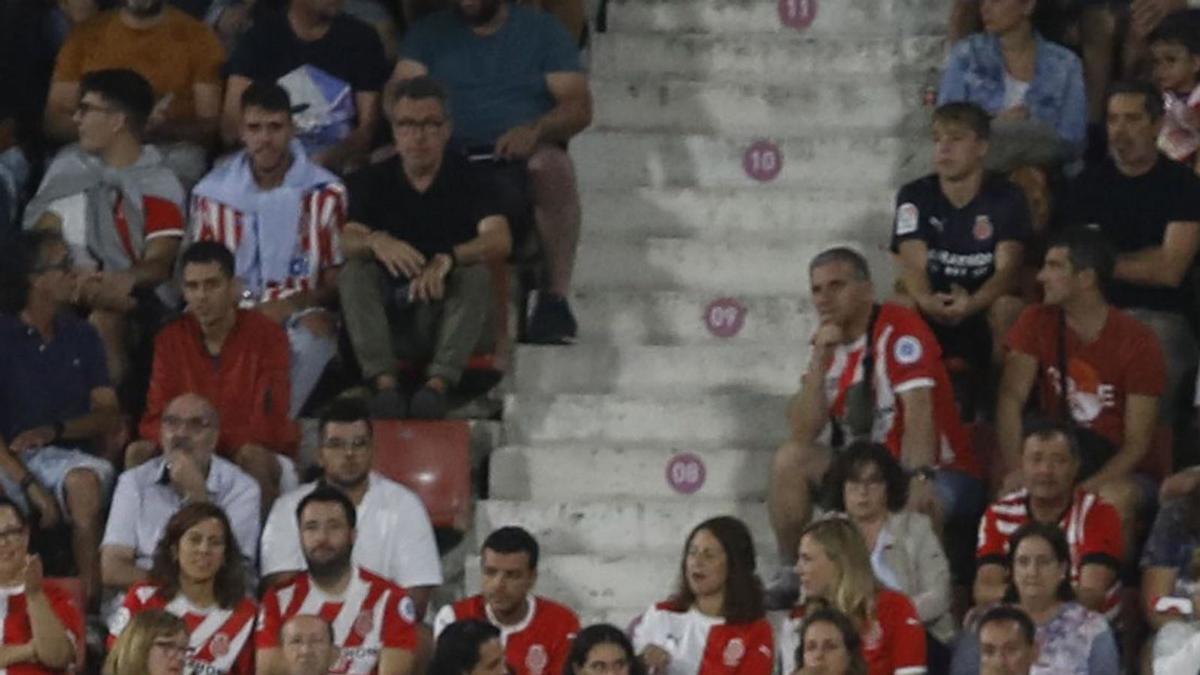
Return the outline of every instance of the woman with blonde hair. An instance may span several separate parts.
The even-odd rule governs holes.
[[[188,649],[188,633],[183,620],[164,610],[152,609],[140,613],[134,616],[114,644],[104,665],[103,675],[180,675],[183,671]]]
[[[802,533],[798,553],[797,571],[801,588],[800,603],[783,623],[777,640],[783,663],[783,672],[792,672],[796,664],[791,663],[800,639],[799,631],[806,614],[824,607],[833,609],[847,616],[863,639],[863,651],[870,675],[891,675],[898,671],[913,675],[926,672],[926,639],[923,625],[912,602],[903,594],[885,587],[875,577],[866,545],[858,528],[846,517],[832,517],[812,522]]]

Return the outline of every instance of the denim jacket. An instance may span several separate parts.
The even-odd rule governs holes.
[[[1074,53],[1035,34],[1036,46],[1035,74],[1024,99],[1032,119],[1053,127],[1061,139],[1078,152],[1082,150],[1086,139],[1087,107],[1081,61]],[[976,103],[993,115],[1000,112],[1005,98],[1005,65],[999,40],[996,36],[978,32],[953,45],[939,87],[938,103],[965,101]]]

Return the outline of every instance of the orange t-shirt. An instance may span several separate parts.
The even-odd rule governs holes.
[[[53,77],[54,82],[79,82],[88,71],[113,68],[127,68],[136,71],[149,81],[157,99],[172,95],[166,114],[168,120],[190,120],[195,114],[193,87],[197,84],[220,84],[225,52],[215,35],[208,26],[175,8],[165,7],[163,20],[151,27],[144,29],[134,29],[122,21],[118,10],[102,12],[77,26],[69,35],[58,56]]]

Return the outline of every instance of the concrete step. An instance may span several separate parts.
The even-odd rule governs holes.
[[[694,0],[609,0],[608,25],[611,32],[636,32],[640,31],[689,32],[698,31],[720,33],[785,31],[790,30],[781,25],[778,3],[767,0],[708,0],[701,2]],[[943,0],[820,0],[812,25],[803,31],[804,35],[818,36],[856,34],[906,35],[923,34],[936,35],[944,34],[949,8]]]
[[[779,174],[768,184],[760,183],[748,176],[743,166],[744,156],[758,138],[651,132],[630,132],[592,130],[573,140],[571,147],[581,186],[585,189],[605,189],[653,187],[666,188],[801,187],[811,189],[847,189],[854,187],[871,194],[887,188],[893,188],[930,171],[930,151],[926,136],[898,136],[887,133],[846,130],[839,133],[816,136],[771,138],[783,156]]]
[[[562,394],[548,396],[506,395],[506,439],[512,444],[538,444],[558,442],[590,442],[601,441],[605,444],[673,445],[682,451],[692,451],[698,447],[710,448],[722,445],[758,447],[772,447],[787,437],[785,412],[788,396],[730,392],[697,397],[688,392],[680,392],[679,397],[615,395]]]
[[[808,261],[827,247],[839,243],[847,243],[862,251],[870,263],[880,288],[889,289],[892,272],[891,253],[886,249],[890,227],[883,221],[874,234],[862,233],[857,237],[850,233],[824,231],[815,223],[808,228],[798,228],[793,241],[779,242],[729,242],[668,238],[654,238],[639,242],[627,240],[587,240],[581,245],[575,273],[575,286],[580,289],[704,290],[724,294],[752,293],[777,294],[802,294],[808,287]]]
[[[758,501],[732,501],[727,499],[709,498],[697,494],[684,499],[630,500],[606,497],[592,501],[571,500],[548,502],[511,501],[491,499],[477,503],[475,525],[481,537],[502,526],[517,525],[524,527],[536,537],[545,554],[624,553],[633,554],[678,555],[683,545],[683,537],[701,521],[717,515],[733,515],[746,522],[760,546],[769,546],[773,539],[765,504]]]
[[[856,75],[852,77],[806,77],[786,85],[762,85],[744,82],[715,82],[659,78],[596,80],[592,84],[596,108],[595,124],[600,127],[629,130],[665,130],[677,133],[796,135],[816,134],[847,127],[887,130],[925,128],[931,111],[923,105],[926,84],[922,78],[885,76]]]
[[[614,445],[604,444],[553,443],[525,446],[505,446],[493,452],[490,476],[490,496],[501,499],[546,501],[581,499],[623,499],[628,500],[661,499],[684,496],[669,483],[673,467],[680,467],[671,460],[682,452],[692,453],[702,464],[704,475],[703,482],[691,495],[711,499],[764,499],[772,452],[767,449],[698,449],[687,444],[647,446],[643,444]],[[675,468],[677,479],[693,480],[697,474],[684,473],[695,469]],[[778,436],[786,433],[786,429],[777,422]]]
[[[547,393],[660,393],[689,392],[697,394],[742,391],[770,394],[792,394],[807,363],[810,351],[807,333],[792,336],[780,335],[777,341],[764,344],[737,340],[721,344],[669,346],[618,345],[599,343],[580,343],[568,349],[556,347],[523,346],[518,349],[516,367],[513,374],[513,391],[526,394]]]
[[[867,37],[837,36],[814,37],[793,31],[775,31],[763,33],[728,34],[690,33],[629,33],[615,32],[598,35],[593,45],[592,66],[597,77],[616,79],[641,76],[676,77],[698,80],[790,85],[810,76],[844,75],[848,83],[857,75],[931,75],[944,61],[945,39],[940,36],[901,37],[891,36]]]
[[[758,186],[754,188],[671,188],[607,189],[584,185],[581,193],[584,223],[583,236],[680,237],[707,238],[722,240],[752,238],[771,240],[787,239],[801,229],[818,229],[829,232],[844,232],[846,237],[856,239],[867,232],[875,234],[890,227],[896,186],[888,186],[873,190],[857,190]]]
[[[796,288],[792,293],[781,295],[749,295],[733,296],[744,308],[742,328],[733,338],[718,337],[709,330],[705,316],[710,304],[725,294],[707,291],[581,290],[572,294],[572,307],[579,322],[581,339],[587,343],[607,343],[621,345],[736,344],[788,340],[800,346],[814,333],[817,322],[805,288]]]

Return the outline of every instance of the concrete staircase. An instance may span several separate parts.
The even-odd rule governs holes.
[[[746,520],[755,534],[762,568],[776,558],[763,502],[772,448],[787,436],[783,410],[804,366],[814,319],[807,297],[807,260],[833,242],[853,242],[871,258],[881,289],[890,288],[891,266],[886,250],[895,187],[926,170],[924,89],[942,57],[945,3],[935,0],[819,0],[815,21],[803,32],[781,25],[778,3],[767,0],[610,0],[608,33],[595,35],[592,60],[597,112],[595,126],[571,145],[584,195],[584,226],[574,303],[581,325],[580,345],[569,348],[519,347],[505,405],[505,442],[491,457],[490,499],[479,504],[475,527],[479,536],[503,524],[521,524],[533,531],[544,547],[538,591],[576,607],[587,621],[605,619],[622,625],[672,589],[686,532],[704,518],[729,512]],[[755,182],[743,170],[743,152],[758,139],[769,139],[783,152],[782,172],[771,182]],[[745,309],[743,329],[734,337],[716,337],[703,321],[710,300],[732,297]],[[704,483],[689,495],[668,484],[668,462],[679,453],[693,453],[704,463]],[[477,557],[467,556],[466,589],[478,589]]]

